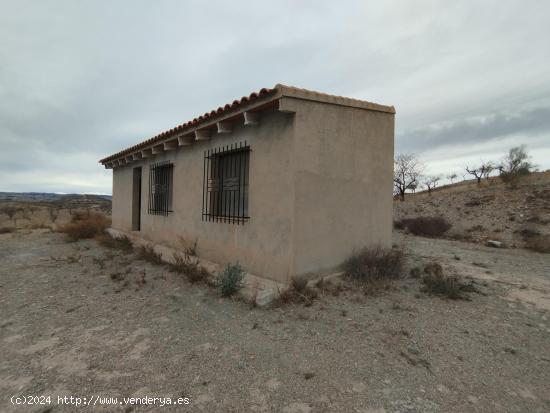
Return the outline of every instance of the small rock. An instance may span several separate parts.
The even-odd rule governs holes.
[[[474,404],[478,404],[478,398],[474,396],[471,395],[467,397],[468,402]]]
[[[506,352],[514,355],[518,353],[517,352],[514,348],[509,347],[505,347],[504,350]]]
[[[367,387],[365,383],[361,382],[357,382],[359,383],[354,383],[352,387],[352,391],[356,393],[361,393],[365,391],[366,391]]]
[[[519,389],[518,392],[521,397],[525,399],[528,399],[537,400],[536,396],[528,389],[526,388],[524,389]]]
[[[266,386],[268,389],[273,391],[277,389],[281,384],[276,378],[271,378],[266,382]]]
[[[327,395],[322,395],[318,397],[316,401],[317,403],[326,405],[330,404],[330,400]]]
[[[284,408],[283,411],[285,413],[309,413],[311,412],[311,408],[309,404],[298,402],[294,402],[296,403],[292,403]]]
[[[409,352],[409,353],[417,355],[419,354],[419,351],[417,347],[413,345],[411,345],[407,347],[407,349]]]

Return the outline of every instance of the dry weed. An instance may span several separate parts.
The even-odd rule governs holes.
[[[110,226],[110,219],[104,215],[88,211],[88,213],[77,213],[72,216],[71,222],[61,227],[58,231],[67,234],[70,240],[75,241],[82,239],[88,239],[104,233],[105,229]]]

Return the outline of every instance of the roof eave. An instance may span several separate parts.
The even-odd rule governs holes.
[[[278,105],[278,100],[280,97],[280,91],[273,89],[269,89],[263,96],[259,96],[250,101],[235,101],[230,105],[225,105],[222,111],[214,111],[196,118],[191,121],[171,129],[133,146],[116,153],[100,160],[99,163],[104,164],[115,159],[122,157],[136,151],[142,150],[149,147],[155,146],[167,140],[173,139],[179,136],[192,134],[196,131],[205,129],[214,128],[218,122],[228,121],[237,117],[242,116],[243,112],[261,110]]]
[[[392,114],[396,113],[394,107],[361,100],[327,94],[280,84],[276,84],[271,90],[265,88],[219,108],[178,126],[100,160],[99,162],[107,168],[123,165],[128,162],[127,158],[141,159],[141,153],[175,139],[182,145],[181,139],[206,130],[217,128],[218,123],[231,121],[247,112],[259,111],[270,107],[279,105],[279,100],[283,97],[287,97],[324,103],[382,112]],[[134,155],[139,152],[140,156]],[[192,140],[202,140],[197,138]],[[186,141],[186,145],[191,143]]]

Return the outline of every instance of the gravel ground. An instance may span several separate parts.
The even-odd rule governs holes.
[[[163,266],[155,266],[119,252],[107,250],[90,241],[67,243],[61,234],[40,231],[0,234],[0,411],[83,411],[326,412],[550,412],[550,256],[521,250],[495,250],[455,241],[433,240],[396,234],[395,243],[404,247],[410,264],[438,259],[447,270],[475,278],[483,294],[470,294],[471,301],[451,301],[421,294],[418,281],[409,278],[399,281],[392,290],[371,297],[349,289],[338,296],[324,295],[311,306],[296,305],[267,309],[252,308],[243,302],[220,298],[216,292],[204,286],[194,286]],[[57,396],[99,396],[110,397],[189,397],[190,405],[177,407],[139,406],[74,407],[57,405]],[[52,405],[15,407],[9,402],[12,395],[51,395]]]

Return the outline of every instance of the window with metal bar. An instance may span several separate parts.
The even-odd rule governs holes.
[[[249,182],[248,178],[250,146],[243,142],[209,150],[204,152],[204,170],[202,220],[211,221],[242,224],[250,218],[248,214],[248,192]]]
[[[168,213],[172,212],[172,200],[173,178],[173,164],[168,162],[161,162],[150,165],[149,184],[149,206],[148,210],[149,214],[158,215],[168,215]]]

